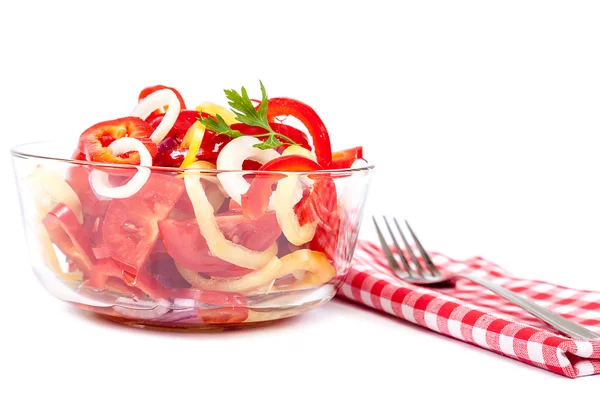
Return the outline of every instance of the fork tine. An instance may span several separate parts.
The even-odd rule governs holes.
[[[397,251],[402,264],[404,268],[409,276],[410,277],[412,277],[413,273],[413,271],[396,239],[396,237],[393,232],[390,226],[386,217],[384,216],[383,218]]]
[[[414,242],[418,248],[421,255],[429,271],[434,277],[441,276],[442,274],[432,261],[429,255],[424,248],[414,232],[411,227],[407,220],[404,220],[405,223],[412,237]]]
[[[411,248],[402,230],[395,217],[394,216],[394,221],[397,228],[400,234],[401,238],[404,243],[406,250],[420,273],[422,277],[425,277],[425,271],[423,267],[419,262]]]
[[[430,273],[435,277],[441,276],[442,274],[432,261],[429,255],[424,248],[415,234],[407,220],[404,221],[412,237],[414,242],[418,248],[421,255]]]
[[[380,229],[374,216],[372,217],[376,230],[376,231],[382,247],[390,266],[396,275],[400,277],[404,274],[402,270],[396,261],[391,250],[387,244],[385,239]]]

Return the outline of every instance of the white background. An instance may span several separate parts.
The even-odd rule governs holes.
[[[263,1],[162,2],[61,2],[3,1],[0,6],[0,84],[2,209],[0,299],[3,309],[0,325],[0,398],[50,397],[75,398],[255,398],[284,397],[338,398],[356,395],[372,398],[436,395],[469,399],[536,393],[551,396],[593,394],[600,382],[598,377],[570,380],[433,333],[392,318],[336,300],[309,314],[259,330],[207,335],[169,334],[127,329],[82,315],[52,298],[37,283],[28,266],[7,148],[20,142],[58,138],[77,140],[77,134],[98,121],[125,116],[134,107],[140,88],[161,83],[179,88],[190,105],[206,100],[223,102],[222,89],[246,86],[254,94],[261,78],[272,96],[292,96],[313,105],[328,126],[334,149],[363,145],[366,157],[377,165],[366,215],[387,213],[409,218],[427,246],[456,257],[481,255],[499,263],[518,275],[561,283],[568,286],[600,290],[600,262],[597,251],[600,240],[600,161],[597,138],[600,131],[600,7],[595,1],[467,1],[267,2]],[[369,219],[365,219],[362,237],[373,237]]]

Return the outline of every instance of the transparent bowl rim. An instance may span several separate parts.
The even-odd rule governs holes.
[[[141,167],[138,165],[106,163],[96,162],[43,155],[33,151],[25,151],[26,147],[37,146],[43,147],[44,144],[58,144],[64,142],[55,140],[43,141],[29,142],[16,145],[11,148],[10,152],[13,157],[24,159],[32,159],[61,162],[76,165],[95,167],[107,167],[127,170],[132,169],[136,170]],[[152,171],[160,172],[181,173],[188,171],[213,174],[220,173],[245,173],[243,174],[258,173],[264,174],[273,173],[281,173],[281,171],[238,170],[201,169],[172,167],[153,166],[144,168],[148,168]],[[306,171],[295,171],[291,170],[286,172],[309,174],[311,175],[318,174],[324,174],[333,175],[353,173],[373,170],[375,165],[367,162],[367,164],[359,167],[342,169]]]

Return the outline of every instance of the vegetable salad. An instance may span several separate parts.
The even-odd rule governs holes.
[[[28,178],[35,199],[45,264],[64,280],[80,282],[83,287],[99,291],[112,291],[132,298],[158,300],[193,299],[220,307],[216,311],[198,310],[198,316],[206,323],[242,322],[248,317],[245,308],[248,296],[282,291],[301,290],[326,284],[337,278],[334,257],[344,210],[339,203],[334,174],[322,172],[347,169],[365,164],[361,147],[332,152],[328,131],[318,114],[309,105],[291,98],[268,98],[264,85],[260,81],[260,100],[251,99],[246,90],[224,90],[229,107],[206,102],[189,109],[177,89],[160,85],[146,88],[140,92],[137,104],[129,116],[94,124],[81,134],[72,158],[83,162],[73,163],[63,177],[40,164]],[[54,251],[54,244],[66,258],[70,270],[62,269]],[[288,116],[300,123],[298,129],[288,122]]]

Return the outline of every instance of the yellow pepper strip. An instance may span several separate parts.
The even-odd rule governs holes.
[[[69,272],[64,272],[61,267],[50,238],[42,222],[42,217],[48,213],[38,207],[38,213],[36,217],[36,222],[35,224],[36,232],[40,247],[40,253],[43,263],[53,272],[59,277],[66,281],[83,281],[83,275],[81,271]]]
[[[31,174],[26,178],[33,197],[36,204],[43,210],[49,211],[59,203],[65,204],[76,216],[79,223],[83,223],[82,205],[78,196],[68,183],[59,175],[53,171],[39,164]]]
[[[198,161],[189,166],[193,169],[187,169],[183,174],[186,191],[192,204],[200,232],[205,239],[212,255],[234,264],[245,268],[254,269],[261,268],[275,257],[277,253],[277,247],[276,242],[264,252],[250,250],[225,238],[218,226],[215,216],[215,211],[208,198],[200,180],[202,174],[194,169],[198,168],[201,169],[205,168],[205,163]]]
[[[306,249],[300,249],[279,259],[274,256],[265,266],[236,279],[210,279],[204,278],[196,272],[176,266],[182,277],[194,287],[205,290],[212,290],[245,293],[266,286],[265,292],[270,291],[273,280],[304,270],[303,278],[285,289],[288,290],[318,286],[327,283],[336,276],[336,270],[329,262],[324,254],[320,252]]]
[[[222,187],[220,182],[216,175],[206,175],[201,178],[213,184],[205,189],[206,195],[214,210],[218,210],[224,201],[228,196],[225,191]],[[193,163],[193,167],[197,169],[208,170],[216,170],[216,165],[207,161],[197,161]],[[177,175],[178,178],[184,178],[184,172]]]
[[[198,121],[196,121],[187,131],[181,143],[181,147],[187,147],[188,151],[180,167],[181,168],[186,168],[196,161],[196,156],[201,146],[205,130],[205,126]]]
[[[218,210],[222,205],[225,199],[224,195],[221,191],[216,183],[209,183],[205,191],[207,198],[212,206],[214,210]]]
[[[275,211],[277,220],[287,240],[294,245],[300,246],[311,241],[315,234],[318,223],[318,220],[301,226],[294,209],[294,198],[299,180],[298,175],[291,175],[280,180],[277,185],[274,195]]]
[[[208,102],[205,102],[196,107],[196,111],[205,113],[213,116],[220,115],[227,124],[230,125],[240,122],[236,118],[235,114],[228,109],[216,104]]]
[[[218,291],[246,293],[270,283],[277,275],[277,273],[283,266],[282,262],[275,256],[276,252],[266,264],[260,268],[237,279],[216,279],[204,278],[196,272],[176,265],[177,268],[182,277],[195,288],[206,290],[214,290]],[[275,248],[278,247],[274,243]]]
[[[291,155],[299,155],[310,159],[316,162],[316,156],[314,153],[307,149],[299,145],[290,145],[282,152],[282,156]]]
[[[324,253],[307,249],[300,249],[279,259],[284,263],[284,267],[279,271],[278,278],[299,271],[303,270],[302,282],[315,286],[327,283],[336,276],[336,270],[329,262]]]

